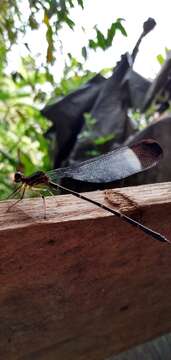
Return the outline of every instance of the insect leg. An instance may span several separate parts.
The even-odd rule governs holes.
[[[45,196],[41,194],[41,196],[43,201],[44,215],[44,219],[46,219],[46,203]],[[49,194],[53,196],[54,195],[52,191],[48,188],[44,190],[49,193]]]
[[[46,205],[45,196],[43,195],[41,195],[43,202],[44,215],[44,219],[46,219]]]
[[[6,200],[11,198],[12,196],[17,194],[21,189],[23,185],[22,183],[21,185],[20,185],[11,193],[9,195],[6,199]]]
[[[26,189],[26,184],[25,186],[24,184],[23,189],[21,196],[18,200],[8,207],[7,212],[9,212],[12,207],[13,207],[24,198],[25,191]],[[20,187],[21,189],[21,186]]]

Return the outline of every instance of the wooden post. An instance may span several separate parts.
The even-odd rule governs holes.
[[[171,331],[171,245],[154,240],[139,230],[93,205],[69,195],[47,198],[47,219],[43,220],[43,205],[41,199],[26,199],[16,205],[10,212],[6,213],[9,202],[0,202],[0,359],[14,360],[19,358],[29,360],[100,360],[165,333]],[[171,184],[165,183],[128,188],[116,189],[107,193],[110,198],[110,204],[116,202],[115,206],[146,225],[162,233],[171,240]],[[104,192],[93,192],[86,195],[106,204]]]

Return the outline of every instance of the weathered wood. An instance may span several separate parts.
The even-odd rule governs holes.
[[[138,344],[162,334],[171,331],[171,246],[167,243],[160,243],[105,211],[70,195],[47,198],[47,220],[43,220],[43,208],[41,199],[27,199],[18,204],[11,212],[5,213],[9,202],[0,203],[0,359],[14,360],[19,358],[42,360],[100,360],[112,354],[116,354]],[[171,184],[166,183],[113,190],[116,197],[109,193],[110,201],[116,200],[118,206],[128,214],[171,239]],[[103,192],[96,192],[87,194],[92,198],[106,203]],[[125,194],[129,199],[119,194]]]

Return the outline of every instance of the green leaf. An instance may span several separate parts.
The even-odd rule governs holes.
[[[96,29],[97,35],[97,39],[99,47],[102,47],[100,48],[105,49],[106,47],[106,41],[104,36],[102,32],[98,29]]]
[[[115,138],[115,134],[109,134],[107,135],[98,137],[98,138],[94,140],[95,145],[103,145],[107,143]]]
[[[5,101],[3,100],[7,100],[11,98],[11,93],[4,91],[0,90],[0,100]]]
[[[83,0],[77,0],[78,4],[82,7],[83,10],[84,8]]]
[[[162,54],[158,54],[160,55],[156,55],[158,56],[156,57],[158,62],[159,62],[160,65],[164,65],[162,64],[166,61],[165,60]]]
[[[97,44],[94,40],[90,39],[89,42],[89,47],[95,50],[98,46],[97,45]]]
[[[39,25],[35,18],[33,14],[32,13],[29,17],[29,21],[28,19],[29,23],[29,24],[32,30],[38,29],[39,27]]]
[[[105,38],[104,34],[96,27],[95,26],[97,40],[90,39],[89,42],[89,47],[95,50],[99,47],[100,48],[104,50],[105,50],[111,46],[115,35],[117,30],[119,30],[124,36],[128,36],[127,35],[125,28],[122,26],[121,21],[125,20],[121,18],[119,18],[115,21],[117,22],[112,23],[110,27],[107,32],[107,37]]]
[[[123,35],[127,37],[127,33],[125,29],[122,25],[121,22],[117,22],[116,27],[119,31],[120,30]]]
[[[86,46],[82,47],[82,56],[83,56],[86,61],[88,56],[86,47],[84,47]]]
[[[59,1],[61,8],[62,12],[67,13],[67,9],[66,2],[65,0],[59,0]],[[71,0],[68,0],[69,3],[72,8],[73,6],[73,4]]]
[[[68,0],[70,7],[72,7],[73,9],[74,5],[72,0]],[[64,1],[65,1],[66,0],[64,0]]]
[[[73,21],[67,16],[65,16],[65,20],[68,26],[73,30],[75,24],[74,21]]]
[[[7,159],[12,166],[17,167],[18,163],[19,162],[10,155],[12,154],[10,154],[4,150],[0,149],[0,154],[3,155],[3,158]]]
[[[108,47],[111,46],[113,39],[115,35],[116,29],[116,23],[112,23],[111,27],[108,29],[107,38],[107,43]]]
[[[91,131],[93,127],[96,123],[96,119],[93,117],[91,113],[84,113],[84,117],[86,126],[89,131]]]

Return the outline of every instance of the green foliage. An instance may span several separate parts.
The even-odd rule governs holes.
[[[164,65],[163,64],[165,60],[162,54],[158,54],[160,55],[157,55],[157,61],[158,61],[160,65]]]
[[[157,58],[157,60],[161,66],[163,65],[167,57],[168,53],[170,53],[170,48],[169,50],[166,46],[165,50],[165,54],[163,56],[162,54],[158,54],[156,58]]]
[[[82,63],[69,54],[66,59],[65,66],[62,79],[59,83],[55,83],[51,70],[55,60],[55,45],[59,37],[59,31],[65,23],[72,31],[75,25],[70,15],[70,9],[77,5],[84,9],[84,0],[41,0],[37,1],[33,0],[3,0],[1,3],[0,26],[0,136],[0,199],[4,198],[13,190],[13,174],[17,169],[24,172],[27,175],[40,168],[46,171],[52,167],[48,152],[50,145],[43,135],[51,124],[40,113],[39,109],[46,104],[57,100],[75,90],[92,78],[95,74],[85,69]],[[33,32],[41,29],[42,24],[46,30],[45,41],[47,45],[46,58],[46,62],[37,67],[37,61],[31,55],[30,49],[28,44],[23,42],[24,36],[28,30]],[[108,30],[106,38],[96,26],[96,39],[89,41],[89,47],[95,49],[99,47],[104,50],[111,46],[116,32],[119,31],[126,37],[126,32],[122,25],[122,19],[117,19]],[[23,43],[28,50],[29,55],[21,59],[21,64],[19,64],[17,71],[11,74],[7,71],[6,67],[10,60],[11,50],[14,44],[18,46]],[[85,114],[87,129],[84,135],[89,136],[95,120],[91,118],[90,114]],[[112,139],[102,137],[97,140],[97,147]],[[89,48],[85,46],[82,49],[82,55],[85,60],[87,58]],[[26,10],[23,15],[23,4]]]
[[[28,174],[35,170],[39,167],[48,168],[50,164],[48,156],[48,144],[43,135],[49,126],[48,121],[41,116],[37,106],[40,105],[40,90],[39,86],[47,81],[44,72],[38,74],[34,69],[34,62],[27,58],[28,59],[23,60],[21,71],[20,73],[12,74],[12,76],[5,74],[0,79],[0,140],[0,189],[1,199],[9,193],[11,189],[11,180],[10,176],[17,168],[22,170]],[[29,67],[29,72],[27,71],[27,67]]]
[[[16,0],[12,1],[4,0],[5,1],[1,1],[1,5],[0,24],[0,41],[3,43],[5,41],[7,42],[6,47],[9,48],[11,44],[15,43],[15,42],[17,38],[17,30],[15,24],[15,18],[17,21],[20,17],[20,13],[17,4]],[[24,29],[20,29],[21,32]]]
[[[141,130],[143,130],[148,124],[149,116],[152,116],[150,115],[146,112],[147,113],[143,114],[138,110],[130,110],[129,113],[129,115],[132,120],[136,125],[137,128]]]
[[[85,151],[88,156],[97,156],[101,154],[101,152],[102,146],[108,143],[115,138],[115,134],[113,133],[114,134],[109,134],[95,138],[95,140],[93,137],[93,141],[94,149],[89,151]],[[84,116],[85,122],[84,131],[82,131],[80,138],[83,139],[91,140],[91,136],[93,131],[93,128],[96,123],[96,119],[90,114],[92,113],[85,113]]]
[[[68,61],[65,66],[64,75],[59,84],[54,84],[52,76],[49,74],[48,69],[37,69],[34,60],[29,56],[21,60],[21,67],[19,72],[8,75],[2,71],[0,78],[0,169],[0,199],[5,198],[12,190],[13,184],[11,175],[18,169],[22,171],[27,175],[40,168],[46,170],[52,168],[52,164],[49,158],[48,149],[50,145],[45,138],[44,134],[51,124],[40,114],[39,109],[43,104],[66,95],[88,81],[94,74],[89,71],[84,71],[83,65],[69,54]],[[48,82],[54,86],[54,90],[48,95],[42,89]]]
[[[71,92],[78,89],[79,87],[91,79],[91,78],[96,74],[88,70],[85,70],[82,63],[80,62],[70,54],[68,54],[68,58],[65,64],[64,72],[63,73],[63,77],[60,82],[54,89],[51,95],[51,101],[52,101],[58,97],[65,96]]]
[[[95,142],[94,140],[95,145],[104,145],[112,140],[114,140],[115,136],[114,132],[113,134],[109,134],[104,136],[101,136],[96,139],[95,138]]]
[[[43,23],[47,26],[46,35],[47,47],[47,51],[46,55],[47,63],[53,64],[54,62],[55,41],[58,36],[58,32],[62,25],[66,24],[72,29],[74,29],[75,24],[71,18],[69,13],[70,9],[77,4],[83,8],[84,8],[84,0],[38,0],[40,1],[30,0],[26,1],[26,7],[28,5],[28,15],[26,21],[23,16],[21,8],[21,1],[13,0],[2,0],[1,3],[0,26],[0,52],[2,44],[5,44],[6,51],[10,50],[11,46],[16,43],[18,39],[20,34],[25,34],[29,27],[32,31],[39,29]]]
[[[122,24],[122,22],[125,19],[119,18],[115,21],[117,22],[112,23],[110,27],[107,32],[107,36],[105,37],[103,33],[97,28],[97,26],[95,27],[96,33],[96,38],[95,40],[91,39],[89,41],[89,47],[94,50],[95,50],[98,48],[105,50],[111,46],[115,35],[117,30],[118,31],[119,31],[123,34],[121,35],[127,36],[126,30],[125,29]]]

